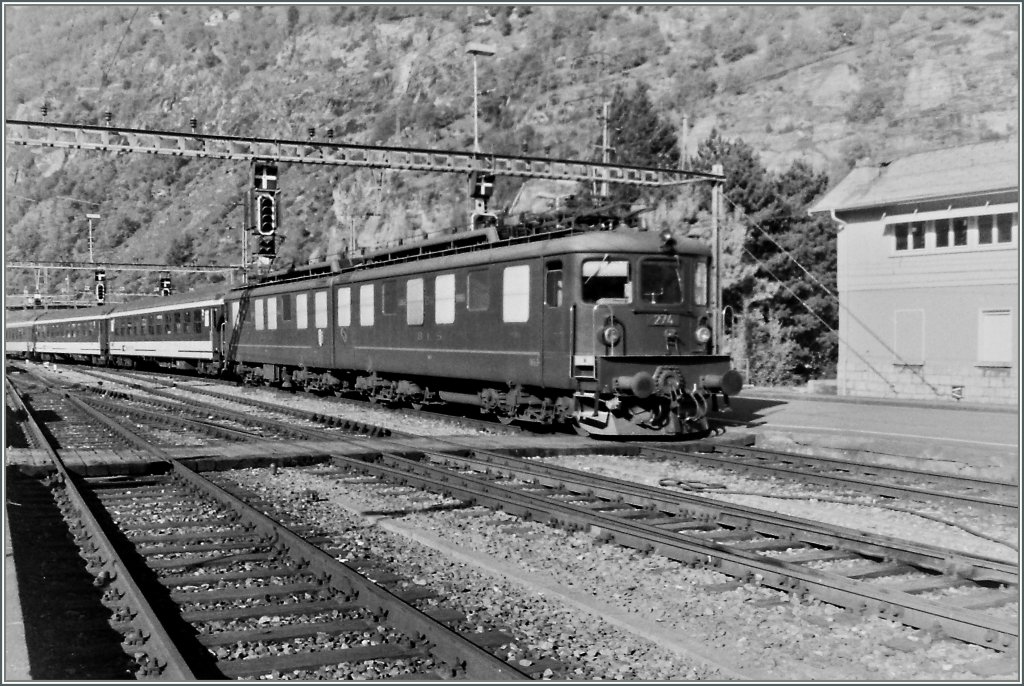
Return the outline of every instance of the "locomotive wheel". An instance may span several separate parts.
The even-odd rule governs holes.
[[[512,424],[516,419],[516,417],[502,414],[497,416],[497,418],[500,423],[507,426]]]

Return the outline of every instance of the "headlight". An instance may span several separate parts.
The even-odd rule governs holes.
[[[711,338],[711,331],[708,327],[702,326],[696,330],[695,336],[698,342],[703,343],[708,342]]]
[[[613,325],[605,328],[602,333],[602,339],[606,345],[613,347],[618,343],[622,336],[622,330],[617,326]]]

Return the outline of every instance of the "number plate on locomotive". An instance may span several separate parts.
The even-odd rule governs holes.
[[[648,320],[650,326],[676,326],[678,322],[675,316],[670,314],[656,314],[650,316]]]

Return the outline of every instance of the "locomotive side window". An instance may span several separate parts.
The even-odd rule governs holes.
[[[351,287],[338,288],[337,295],[337,322],[339,327],[347,327],[351,325]]]
[[[240,325],[239,312],[239,302],[231,302],[231,319],[233,323],[233,327],[236,328]]]
[[[271,297],[267,299],[267,328],[270,330],[276,330],[278,321],[278,297]]]
[[[455,278],[454,274],[446,274],[435,277],[435,322],[439,324],[449,324],[454,322],[455,310]]]
[[[695,266],[694,275],[694,297],[695,305],[700,306],[706,306],[708,303],[708,263],[702,260],[698,260]]]
[[[643,260],[640,266],[640,292],[643,303],[651,304],[677,304],[682,302],[683,296],[682,265],[675,260],[663,259]]]
[[[503,298],[502,302],[503,310],[503,322],[526,322],[529,318],[529,265],[518,265],[503,269]]]
[[[304,293],[296,294],[296,328],[300,330],[308,328],[308,295]]]
[[[261,298],[253,300],[255,312],[255,330],[260,331],[264,330],[264,299]]]
[[[581,276],[582,282],[582,297],[584,302],[593,303],[603,299],[614,299],[629,302],[631,297],[630,263],[626,260],[609,260],[606,255],[603,259],[586,260],[582,264]]]
[[[394,315],[397,311],[397,284],[395,280],[389,280],[381,283],[381,312],[385,315]]]
[[[372,326],[374,322],[374,292],[372,283],[360,287],[360,326]]]
[[[467,309],[474,311],[480,311],[487,310],[489,306],[490,284],[489,275],[487,270],[477,270],[468,272],[467,279]]]
[[[420,277],[406,282],[407,322],[408,325],[422,325],[424,322],[424,280]]]
[[[562,305],[563,299],[563,273],[561,260],[546,263],[545,288],[545,304],[551,307],[558,307]]]
[[[282,297],[282,321],[288,322],[292,320],[292,310],[293,296],[287,294]]]
[[[327,290],[322,290],[314,293],[314,323],[316,328],[322,329],[328,327],[328,318],[327,314],[328,310],[327,295]]]

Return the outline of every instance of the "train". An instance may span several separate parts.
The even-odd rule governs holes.
[[[547,235],[500,236],[493,225],[282,271],[242,285],[223,285],[160,298],[74,310],[10,313],[4,327],[7,356],[132,368],[169,367],[286,389],[362,397],[377,403],[408,406],[469,405],[502,421],[542,427],[566,426],[591,437],[694,437],[710,433],[709,418],[742,389],[743,380],[727,356],[713,353],[709,247],[671,231],[575,229]]]

